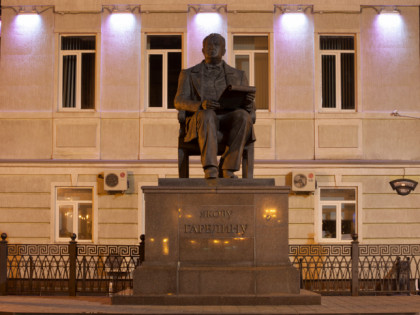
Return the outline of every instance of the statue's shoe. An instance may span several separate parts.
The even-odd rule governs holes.
[[[204,170],[206,180],[207,179],[214,179],[218,177],[218,171],[217,167],[209,167]]]
[[[238,178],[238,176],[234,174],[234,172],[230,170],[223,170],[223,178]]]

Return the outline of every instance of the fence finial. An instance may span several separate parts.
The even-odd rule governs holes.
[[[2,233],[1,236],[2,241],[5,242],[7,238],[7,234],[6,233]]]

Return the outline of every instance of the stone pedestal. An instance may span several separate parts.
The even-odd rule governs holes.
[[[320,296],[308,293],[302,294],[299,288],[299,273],[290,263],[288,253],[288,198],[289,188],[274,186],[274,180],[220,179],[213,180],[195,179],[164,179],[155,187],[144,187],[146,216],[146,237],[145,262],[134,271],[134,290],[132,297],[115,297],[112,302],[120,304],[130,300],[129,304],[235,304],[239,305],[254,304],[320,304]]]

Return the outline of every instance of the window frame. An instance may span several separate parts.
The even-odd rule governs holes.
[[[266,111],[266,112],[270,110],[270,95],[271,87],[270,83],[271,67],[270,68],[271,61],[270,53],[271,41],[271,37],[269,33],[231,33],[232,53],[232,63],[236,69],[236,56],[248,56],[249,60],[249,73],[248,82],[250,86],[255,86],[255,54],[260,53],[266,53],[267,55],[268,66],[267,73],[267,77],[268,93],[267,97],[268,101],[267,108],[263,109],[256,109],[259,111]],[[267,49],[265,50],[260,49],[250,50],[234,50],[234,37],[240,37],[250,36],[255,37],[267,37]]]
[[[98,35],[91,33],[85,33],[81,34],[59,34],[58,39],[59,54],[59,58],[58,62],[59,64],[58,91],[58,110],[61,112],[95,112],[97,109],[97,102],[98,96],[97,92],[98,80],[97,72],[98,68]],[[95,67],[94,71],[95,81],[94,89],[95,93],[94,102],[94,108],[86,109],[81,109],[82,87],[82,76],[81,72],[82,68],[82,53],[95,53]],[[68,107],[63,107],[63,62],[64,56],[72,56],[76,56],[76,107],[72,108]],[[95,36],[95,50],[61,50],[61,43],[62,37],[87,37],[90,36]]]
[[[318,55],[317,59],[317,63],[319,68],[319,74],[318,78],[319,82],[319,98],[319,105],[318,107],[320,112],[353,113],[358,112],[358,82],[359,82],[357,69],[358,65],[358,37],[356,33],[319,33],[316,37],[316,44]],[[353,53],[354,57],[354,103],[354,109],[343,109],[342,106],[341,95],[342,97],[341,80],[341,53]],[[322,92],[322,56],[335,56],[335,68],[336,84],[336,108],[331,108],[323,107]],[[322,36],[326,36],[347,37],[352,36],[354,40],[354,50],[321,50],[320,41]]]
[[[176,111],[176,108],[168,108],[168,96],[167,92],[168,88],[168,53],[181,53],[181,70],[183,69],[184,61],[184,54],[183,50],[184,46],[184,34],[180,33],[145,33],[145,61],[146,69],[145,86],[146,90],[145,91],[146,109],[149,111]],[[150,95],[149,91],[150,85],[149,78],[150,72],[149,61],[151,55],[158,55],[162,56],[162,107],[150,107]],[[177,49],[148,49],[147,44],[148,36],[181,36],[181,48]]]
[[[331,243],[332,244],[347,244],[351,243],[352,239],[341,239],[341,204],[355,204],[355,232],[358,236],[358,240],[362,241],[362,205],[362,183],[349,183],[343,182],[341,183],[320,183],[315,192],[315,207],[314,238],[316,243],[325,244]],[[336,225],[336,238],[322,238],[322,215],[323,205],[335,205],[337,210]],[[333,200],[321,201],[321,189],[350,189],[355,191],[355,201],[347,200],[340,201],[338,200]]]
[[[53,222],[51,229],[51,239],[56,243],[68,243],[70,240],[69,236],[64,238],[59,236],[59,205],[73,205],[73,208],[78,211],[78,207],[74,207],[80,204],[92,204],[92,239],[86,240],[79,240],[77,232],[71,232],[76,233],[77,237],[77,242],[82,243],[97,243],[98,239],[98,214],[97,187],[97,183],[82,183],[74,185],[71,183],[52,183],[51,186],[52,191],[51,196],[52,201],[51,222]],[[62,188],[81,189],[86,188],[91,189],[92,193],[92,198],[91,202],[85,201],[58,201],[58,189]],[[73,226],[73,230],[78,231],[78,224]],[[78,221],[78,213],[73,218],[74,221]]]

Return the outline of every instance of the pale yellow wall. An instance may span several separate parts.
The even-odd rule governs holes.
[[[139,15],[127,15],[126,17],[119,15],[113,15],[106,11],[102,15],[101,43],[101,61],[100,65],[101,73],[101,99],[100,112],[139,112],[140,94],[140,73],[142,69],[140,66],[140,57],[141,49],[140,40],[141,36],[140,29],[141,21]]]
[[[361,18],[361,49],[361,74],[363,111],[370,112],[390,112],[395,109],[402,111],[413,112],[419,112],[420,87],[419,40],[419,11],[417,6],[408,8],[401,8],[401,21],[396,23],[394,27],[383,25],[379,26],[381,16],[371,9],[364,10]]]
[[[2,43],[0,73],[0,111],[5,112],[21,111],[34,112],[51,112],[51,103],[54,91],[54,83],[52,75],[54,63],[54,51],[55,51],[53,38],[54,20],[54,15],[50,10],[41,16],[37,16],[28,24],[11,10],[4,9],[2,12],[2,34],[1,39]]]
[[[420,127],[420,120],[407,119],[403,118],[388,117],[383,119],[365,119],[363,122],[363,134],[364,158],[369,159],[382,159],[384,158],[398,160],[413,160],[418,161],[420,158],[420,147],[419,143]]]
[[[0,119],[0,159],[51,159],[52,155],[52,133],[52,123],[50,119]]]
[[[19,166],[11,164],[7,167],[4,163],[0,167],[0,233],[6,232],[10,243],[54,243],[55,211],[54,192],[55,186],[91,186],[95,184],[96,205],[97,215],[94,219],[94,227],[97,242],[103,244],[135,244],[139,242],[139,237],[142,232],[142,203],[138,193],[139,189],[143,185],[157,184],[156,170],[154,165],[96,165],[77,167],[66,164],[44,164]],[[133,177],[132,181],[134,185],[130,192],[125,194],[112,194],[104,193],[97,176],[107,170],[115,169],[131,170]]]
[[[313,15],[309,14],[299,15],[298,19],[292,15],[287,15],[276,13],[274,20],[274,51],[275,103],[271,106],[274,112],[314,112],[314,32]]]
[[[70,175],[64,173],[48,174],[42,173],[42,176],[39,171],[29,172],[23,168],[17,172],[10,171],[11,167],[2,168],[0,176],[0,231],[7,233],[10,239],[16,242],[24,242],[47,243],[51,242],[50,236],[51,218],[51,206],[50,202],[51,198],[51,182],[64,182],[70,180]]]
[[[176,111],[158,111],[146,108],[146,83],[145,37],[151,33],[175,33],[184,35],[184,68],[202,61],[201,45],[203,36],[210,32],[220,32],[227,38],[228,51],[225,60],[231,63],[231,35],[238,33],[268,33],[270,40],[270,111],[258,111],[255,129],[257,136],[255,178],[275,177],[277,185],[290,185],[290,173],[296,169],[313,169],[317,175],[318,183],[338,186],[348,183],[358,183],[362,189],[359,208],[362,224],[358,230],[363,242],[378,243],[419,242],[420,215],[419,194],[415,192],[406,197],[398,196],[389,186],[390,180],[404,176],[420,181],[420,148],[419,144],[420,120],[390,116],[393,110],[419,118],[420,81],[419,0],[394,1],[400,6],[402,23],[397,29],[378,28],[378,13],[372,8],[361,8],[360,1],[311,0],[301,24],[288,24],[286,16],[273,8],[275,4],[300,4],[296,0],[281,1],[227,0],[228,13],[222,8],[219,21],[212,28],[198,23],[193,11],[187,11],[189,1],[166,0],[141,3],[142,13],[135,12],[130,22],[118,28],[111,26],[112,15],[102,7],[109,4],[102,0],[2,0],[3,6],[33,5],[56,6],[41,13],[37,26],[19,25],[15,11],[6,8],[2,9],[2,23],[0,73],[0,159],[10,161],[24,159],[29,161],[24,166],[20,163],[0,163],[0,232],[8,233],[10,242],[51,242],[53,225],[52,183],[59,182],[71,185],[96,182],[97,175],[105,169],[125,169],[133,172],[135,187],[133,195],[97,195],[97,242],[102,243],[138,243],[138,237],[142,230],[142,198],[138,187],[157,183],[157,178],[177,178],[177,147],[178,125]],[[74,33],[97,34],[97,106],[94,112],[72,113],[58,112],[59,35]],[[357,111],[353,113],[328,113],[320,111],[320,76],[317,42],[319,34],[343,33],[356,35],[357,83]],[[316,195],[290,195],[290,243],[311,243],[315,241],[316,225]],[[192,178],[204,177],[198,157],[192,159],[190,169]],[[390,1],[368,0],[362,4],[379,6]],[[59,164],[54,161],[68,159],[74,163]],[[366,160],[355,165],[350,160]],[[413,161],[398,164],[400,160]],[[324,161],[337,160],[329,164]]]
[[[138,159],[139,145],[139,130],[138,119],[102,119],[101,124],[101,158],[105,160],[134,160]]]
[[[314,147],[314,119],[308,118],[304,119],[290,118],[285,118],[281,119],[276,119],[276,159],[280,160],[301,159],[305,159],[309,160],[313,159],[315,154]]]
[[[416,193],[412,193],[407,196],[401,196],[397,194],[390,188],[389,181],[402,177],[399,175],[385,175],[386,173],[377,170],[373,176],[369,174],[343,176],[343,182],[359,182],[363,183],[363,201],[361,205],[363,212],[361,213],[363,224],[362,231],[364,243],[418,243],[420,236],[418,232],[420,227],[420,194]],[[420,175],[416,169],[413,174],[408,174],[406,177],[420,182]],[[396,168],[400,173],[403,170]]]
[[[141,186],[156,186],[158,178],[175,178],[177,171],[175,164],[153,163],[81,163],[77,165],[66,163],[14,163],[0,163],[0,232],[8,233],[8,238],[11,243],[45,243],[54,242],[53,232],[54,228],[54,185],[64,186],[77,185],[81,186],[96,183],[97,193],[97,216],[94,220],[98,244],[138,244],[139,236],[144,231],[143,204]],[[258,164],[255,171],[255,178],[274,178],[277,186],[291,185],[291,174],[295,169],[315,171],[318,187],[335,186],[341,187],[345,186],[356,187],[361,192],[358,196],[359,238],[363,243],[418,243],[420,239],[418,231],[420,227],[420,194],[417,190],[406,196],[399,196],[390,188],[389,181],[403,176],[420,182],[420,167],[401,164],[386,165],[358,164],[348,165],[335,163],[313,164],[281,163]],[[297,194],[292,191],[289,196],[289,238],[291,244],[308,244],[316,242],[317,216],[316,208],[317,198],[316,193]],[[101,189],[97,178],[104,170],[123,169],[129,171],[133,177],[133,190],[124,194],[106,194]],[[202,171],[194,164],[191,169],[192,177],[200,177]]]

